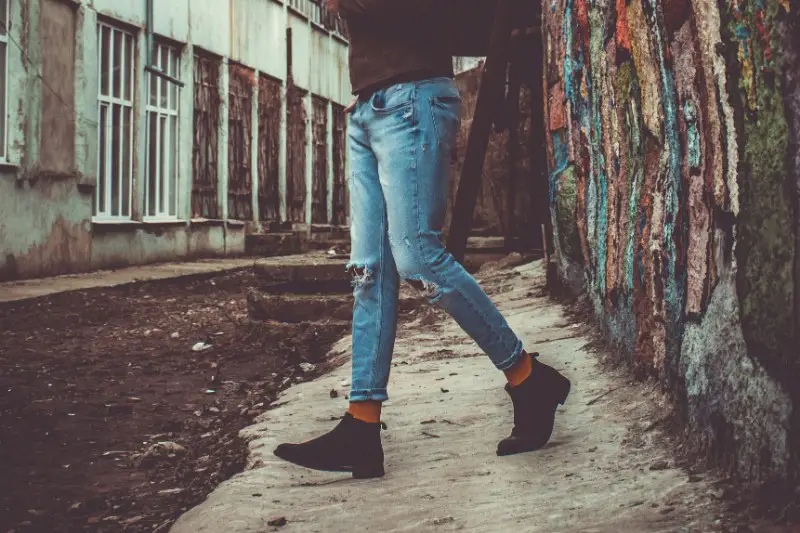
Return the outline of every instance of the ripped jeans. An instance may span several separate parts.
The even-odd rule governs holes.
[[[424,290],[431,302],[444,308],[475,341],[498,369],[505,370],[515,365],[523,350],[522,344],[493,303],[473,278],[446,250],[440,238],[446,212],[451,154],[460,122],[460,96],[454,82],[446,77],[412,83],[403,83],[378,91],[369,98],[359,100],[350,118],[349,141],[351,162],[350,189],[352,254],[348,268],[354,277],[353,355],[351,401],[385,401],[397,326],[399,285],[401,278]]]

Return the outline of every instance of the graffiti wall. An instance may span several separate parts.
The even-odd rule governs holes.
[[[755,482],[796,477],[800,423],[792,405],[800,405],[800,347],[795,329],[796,180],[798,170],[790,155],[797,147],[793,128],[798,108],[789,105],[788,92],[797,90],[794,55],[797,16],[788,0],[543,0],[543,32],[551,214],[554,224],[555,258],[561,280],[586,291],[610,341],[641,377],[655,377],[674,393],[692,433],[692,444],[718,463]]]

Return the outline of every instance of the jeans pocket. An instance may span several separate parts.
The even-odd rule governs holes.
[[[431,117],[436,137],[437,143],[440,146],[452,147],[460,125],[461,100],[457,93],[455,94],[437,95],[430,98]]]
[[[380,114],[387,114],[412,106],[414,101],[414,84],[398,84],[387,88],[376,91],[371,100],[370,104],[373,111]]]

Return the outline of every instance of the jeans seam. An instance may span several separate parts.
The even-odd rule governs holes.
[[[380,239],[380,256],[378,270],[379,268],[380,284],[378,287],[378,330],[376,346],[372,366],[370,370],[370,386],[376,381],[375,373],[380,357],[381,347],[383,340],[383,319],[384,313],[383,300],[384,284],[386,279],[385,264],[385,239]],[[387,231],[385,217],[383,217],[381,224],[381,232],[382,236]]]
[[[432,95],[429,100],[429,105],[432,123],[436,140],[437,147],[441,145],[441,140],[439,130],[437,123],[436,118],[434,107],[434,98]]]

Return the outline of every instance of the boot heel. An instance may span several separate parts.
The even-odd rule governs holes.
[[[369,479],[383,477],[385,473],[383,464],[377,465],[365,465],[353,466],[352,475],[354,479]]]
[[[559,374],[559,378],[555,384],[555,399],[559,405],[564,405],[571,390],[571,382],[565,377]]]

